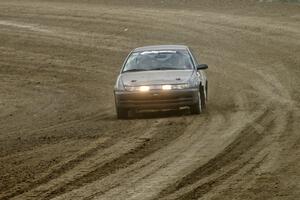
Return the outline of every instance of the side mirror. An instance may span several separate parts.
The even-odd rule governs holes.
[[[206,64],[200,64],[197,66],[197,70],[203,70],[208,68],[208,65]]]

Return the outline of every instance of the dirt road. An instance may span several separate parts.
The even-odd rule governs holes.
[[[60,1],[14,0],[0,2],[0,199],[58,199],[144,200],[237,199],[300,199],[300,113],[299,109],[300,91],[300,6],[295,4],[259,3],[240,1],[167,1]],[[151,44],[185,44],[191,46],[203,62],[209,64],[209,103],[206,112],[198,116],[190,116],[187,111],[149,114],[129,120],[116,120],[112,91],[117,74],[125,56],[132,48]]]

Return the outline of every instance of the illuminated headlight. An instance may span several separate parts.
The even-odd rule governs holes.
[[[163,85],[162,88],[164,90],[171,90],[172,89],[172,85]]]
[[[134,91],[146,92],[150,90],[150,86],[125,86],[125,88],[127,91],[136,92]]]
[[[139,89],[139,91],[144,92],[146,92],[150,90],[150,87],[148,86],[140,86]]]

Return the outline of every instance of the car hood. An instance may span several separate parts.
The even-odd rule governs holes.
[[[129,72],[121,74],[121,79],[124,85],[127,86],[135,86],[148,85],[169,84],[176,84],[187,83],[187,82],[190,78],[194,72],[193,70],[161,70],[159,71],[151,71],[133,72]]]

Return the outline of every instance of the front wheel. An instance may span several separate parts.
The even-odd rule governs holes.
[[[128,110],[123,108],[116,107],[117,117],[119,119],[127,119],[128,117]]]
[[[192,114],[200,114],[202,110],[201,96],[200,91],[198,91],[197,96],[197,101],[195,105],[194,103],[193,107],[192,105],[190,109]]]
[[[201,85],[197,94],[197,100],[196,104],[192,105],[190,109],[191,109],[191,113],[194,114],[200,114],[206,106],[205,101],[204,87],[202,86]]]
[[[201,85],[200,87],[200,91],[201,105],[202,110],[206,109],[206,98],[204,86]]]

